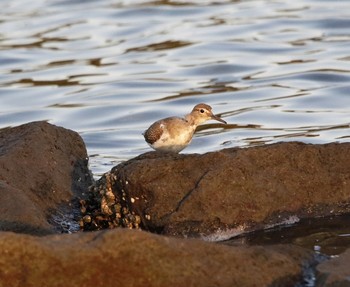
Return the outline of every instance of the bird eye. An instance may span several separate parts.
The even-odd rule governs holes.
[[[204,109],[200,109],[200,113],[204,113],[205,112]]]

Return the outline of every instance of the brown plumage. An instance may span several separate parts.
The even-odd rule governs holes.
[[[212,112],[212,108],[206,104],[202,103],[196,105],[189,114],[187,114],[184,118],[176,117],[171,117],[159,120],[152,124],[143,134],[146,141],[150,146],[156,150],[164,151],[179,152],[185,148],[191,141],[194,133],[197,126],[206,121],[212,119],[219,121],[225,124],[227,123],[219,117],[214,115]]]

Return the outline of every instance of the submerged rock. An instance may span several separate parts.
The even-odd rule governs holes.
[[[5,230],[40,235],[54,233],[59,231],[53,220],[53,216],[60,211],[61,207],[71,205],[74,198],[81,198],[88,187],[92,183],[90,174],[87,167],[87,152],[82,138],[75,132],[43,122],[33,122],[16,127],[1,129],[0,134],[0,215],[0,230]]]
[[[339,286],[350,286],[350,249],[347,249],[345,252],[336,257],[322,263],[318,265],[316,270],[317,274],[316,286],[324,287]]]
[[[213,233],[226,232],[228,237],[236,232],[258,229],[280,223],[292,216],[301,218],[350,212],[350,143],[317,145],[290,142],[243,149],[235,148],[199,155],[174,154],[153,152],[147,153],[116,166],[102,177],[91,190],[89,199],[83,202],[82,210],[85,216],[81,223],[84,230],[91,230],[121,226],[132,228],[140,228],[166,234],[185,236],[212,236]]]
[[[8,233],[0,233],[0,286],[83,286],[87,287],[112,286],[210,286],[293,286],[301,280],[304,266],[308,265],[313,259],[311,252],[299,247],[284,245],[264,247],[255,246],[251,247],[233,247],[205,242],[194,239],[176,239],[140,231],[120,229],[106,231],[57,235],[38,237]]]

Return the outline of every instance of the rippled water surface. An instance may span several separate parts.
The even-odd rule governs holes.
[[[206,102],[231,125],[225,126],[210,123],[201,129],[184,153],[213,151],[225,147],[243,146],[293,140],[316,143],[349,141],[350,79],[350,1],[181,1],[38,1],[16,0],[3,2],[0,17],[0,103],[0,128],[37,120],[43,120],[78,131],[85,140],[90,158],[91,170],[98,176],[120,162],[150,150],[140,134],[155,120],[172,115],[182,115],[190,111],[195,103]]]
[[[44,120],[79,132],[86,142],[92,170],[97,177],[118,163],[150,150],[141,134],[155,120],[172,115],[182,115],[190,111],[195,104],[203,101],[209,105],[230,124],[226,126],[210,122],[200,129],[185,153],[202,153],[228,147],[252,145],[295,140],[311,143],[344,142],[350,139],[350,1],[317,1],[313,0],[275,1],[207,1],[203,0],[185,1],[94,1],[14,0],[1,2],[0,23],[0,128],[38,120]]]

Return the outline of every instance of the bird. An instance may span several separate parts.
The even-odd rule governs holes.
[[[158,151],[178,153],[188,146],[190,143],[197,126],[209,120],[215,120],[225,124],[227,124],[227,122],[212,113],[212,107],[204,103],[196,104],[191,112],[183,117],[170,117],[159,120],[153,123],[143,134],[145,140],[154,150]]]

